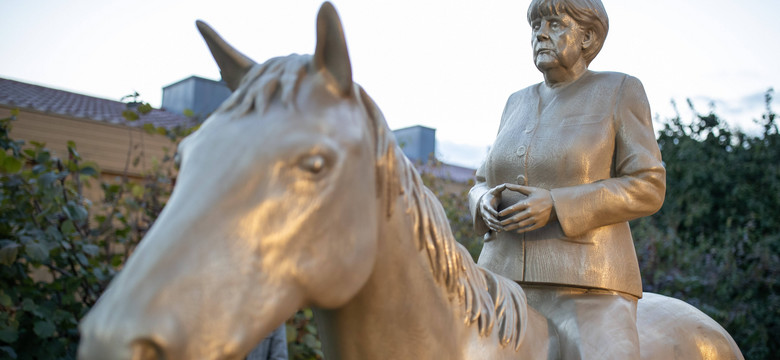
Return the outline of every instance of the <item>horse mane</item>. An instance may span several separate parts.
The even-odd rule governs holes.
[[[294,54],[284,57],[272,58],[261,64],[255,64],[243,78],[238,88],[220,107],[216,112],[236,112],[235,116],[240,116],[256,110],[264,113],[272,103],[279,103],[287,107],[295,106],[295,102],[302,81],[308,73],[310,67],[312,56]]]
[[[527,321],[527,300],[521,288],[514,282],[477,266],[466,249],[455,241],[445,211],[436,197],[423,183],[416,169],[399,148],[379,108],[363,89],[358,87],[359,97],[372,122],[377,166],[377,196],[383,196],[387,199],[403,196],[406,214],[414,221],[413,233],[419,251],[425,251],[433,276],[438,283],[445,288],[451,300],[456,299],[464,306],[466,326],[476,322],[481,336],[487,336],[497,326],[499,334],[499,341],[502,346],[512,345],[516,351],[520,348],[526,331]],[[387,201],[386,216],[393,215],[395,201]]]
[[[498,330],[501,346],[511,345],[518,351],[526,332],[527,304],[525,294],[516,283],[479,267],[472,261],[466,249],[455,241],[444,210],[436,197],[423,183],[416,169],[400,150],[379,108],[360,86],[355,83],[354,88],[358,102],[362,104],[368,115],[369,131],[375,145],[377,190],[376,196],[391,200],[402,195],[406,207],[405,212],[414,222],[413,234],[419,251],[425,251],[434,278],[448,293],[451,301],[458,301],[464,306],[466,326],[477,322],[480,336],[488,336],[495,326]],[[294,54],[284,57],[272,58],[264,63],[254,65],[244,77],[239,87],[219,108],[217,112],[235,112],[235,117],[254,111],[265,112],[272,103],[279,103],[286,107],[294,107],[301,83],[310,72],[312,56]],[[388,201],[385,216],[393,215],[395,201]]]

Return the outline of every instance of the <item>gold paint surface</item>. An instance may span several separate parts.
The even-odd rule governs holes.
[[[497,137],[485,162],[477,172],[478,183],[470,195],[476,219],[482,219],[475,205],[487,189],[522,178],[527,186],[548,189],[551,194],[557,219],[539,229],[520,234],[511,231],[497,232],[495,240],[486,243],[480,256],[479,264],[522,283],[545,283],[611,289],[641,297],[641,282],[628,221],[655,212],[663,202],[665,187],[665,173],[651,123],[650,113],[645,94],[639,81],[625,74],[585,72],[579,79],[556,92],[556,98],[546,109],[538,111],[541,83],[513,94],[508,101]],[[505,189],[498,210],[525,200],[524,195]],[[507,155],[517,153],[518,148],[525,149],[523,159]],[[537,130],[528,134],[522,130],[529,127]],[[487,229],[484,225],[477,223],[478,228]]]
[[[179,146],[182,164],[175,190],[165,210],[99,302],[82,321],[79,360],[178,359],[240,359],[301,306],[313,306],[327,359],[559,359],[563,352],[560,335],[543,312],[528,305],[536,298],[511,279],[473,263],[467,251],[455,241],[441,206],[398,147],[375,102],[353,81],[341,23],[331,3],[324,3],[317,18],[318,40],[314,56],[291,56],[256,65],[231,47],[203,22],[198,25],[235,92],[203,126]],[[625,204],[649,199],[644,193],[625,190],[648,179],[650,189],[657,187],[658,171],[639,171],[658,159],[642,156],[646,134],[638,140],[626,134],[627,144],[644,143],[616,163],[614,172],[632,178],[609,182],[613,168],[586,154],[572,154],[577,167],[570,169],[538,160],[585,148],[572,134],[569,145],[539,140],[553,128],[540,123],[511,125],[509,119],[505,128],[528,136],[523,149],[508,146],[493,161],[522,161],[523,173],[481,170],[482,180],[471,192],[477,200],[493,182],[521,180],[533,186],[587,186],[579,191],[555,193],[557,216],[550,225],[528,233],[523,238],[543,245],[536,247],[526,241],[522,274],[543,279],[562,267],[543,264],[570,261],[584,270],[559,278],[588,281],[610,287],[626,279],[609,275],[635,266],[602,258],[603,253],[629,251],[609,244],[624,234],[618,224],[651,208]],[[643,359],[742,359],[736,344],[712,319],[682,301],[646,293],[637,306],[637,323]],[[609,124],[616,135],[627,125],[615,124],[613,114],[594,117],[546,117],[558,128]],[[593,74],[597,84],[639,83],[626,76]],[[581,130],[598,149],[610,151],[609,136]],[[567,244],[563,249],[595,248],[593,256],[578,257],[576,252],[557,254],[556,242]],[[540,175],[553,170],[570,180]],[[491,242],[509,244],[501,233]],[[586,209],[566,205],[585,201]],[[591,95],[604,95],[615,89]]]

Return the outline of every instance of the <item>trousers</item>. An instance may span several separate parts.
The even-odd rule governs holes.
[[[639,342],[636,323],[637,298],[620,292],[597,289],[587,289],[559,286],[521,284],[526,294],[529,305],[547,317],[559,336],[561,360],[619,359],[623,360],[640,359]]]

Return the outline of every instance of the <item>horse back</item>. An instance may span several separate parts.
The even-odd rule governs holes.
[[[653,293],[644,293],[643,298],[638,302],[637,319],[637,326],[639,334],[641,358],[645,360],[656,359],[681,359],[692,360],[696,359],[709,360],[744,359],[736,343],[724,328],[711,318],[691,305],[680,300]]]

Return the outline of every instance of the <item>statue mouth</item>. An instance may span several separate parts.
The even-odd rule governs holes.
[[[538,55],[544,53],[554,54],[556,52],[552,49],[547,48],[544,48],[536,50],[536,54]]]

